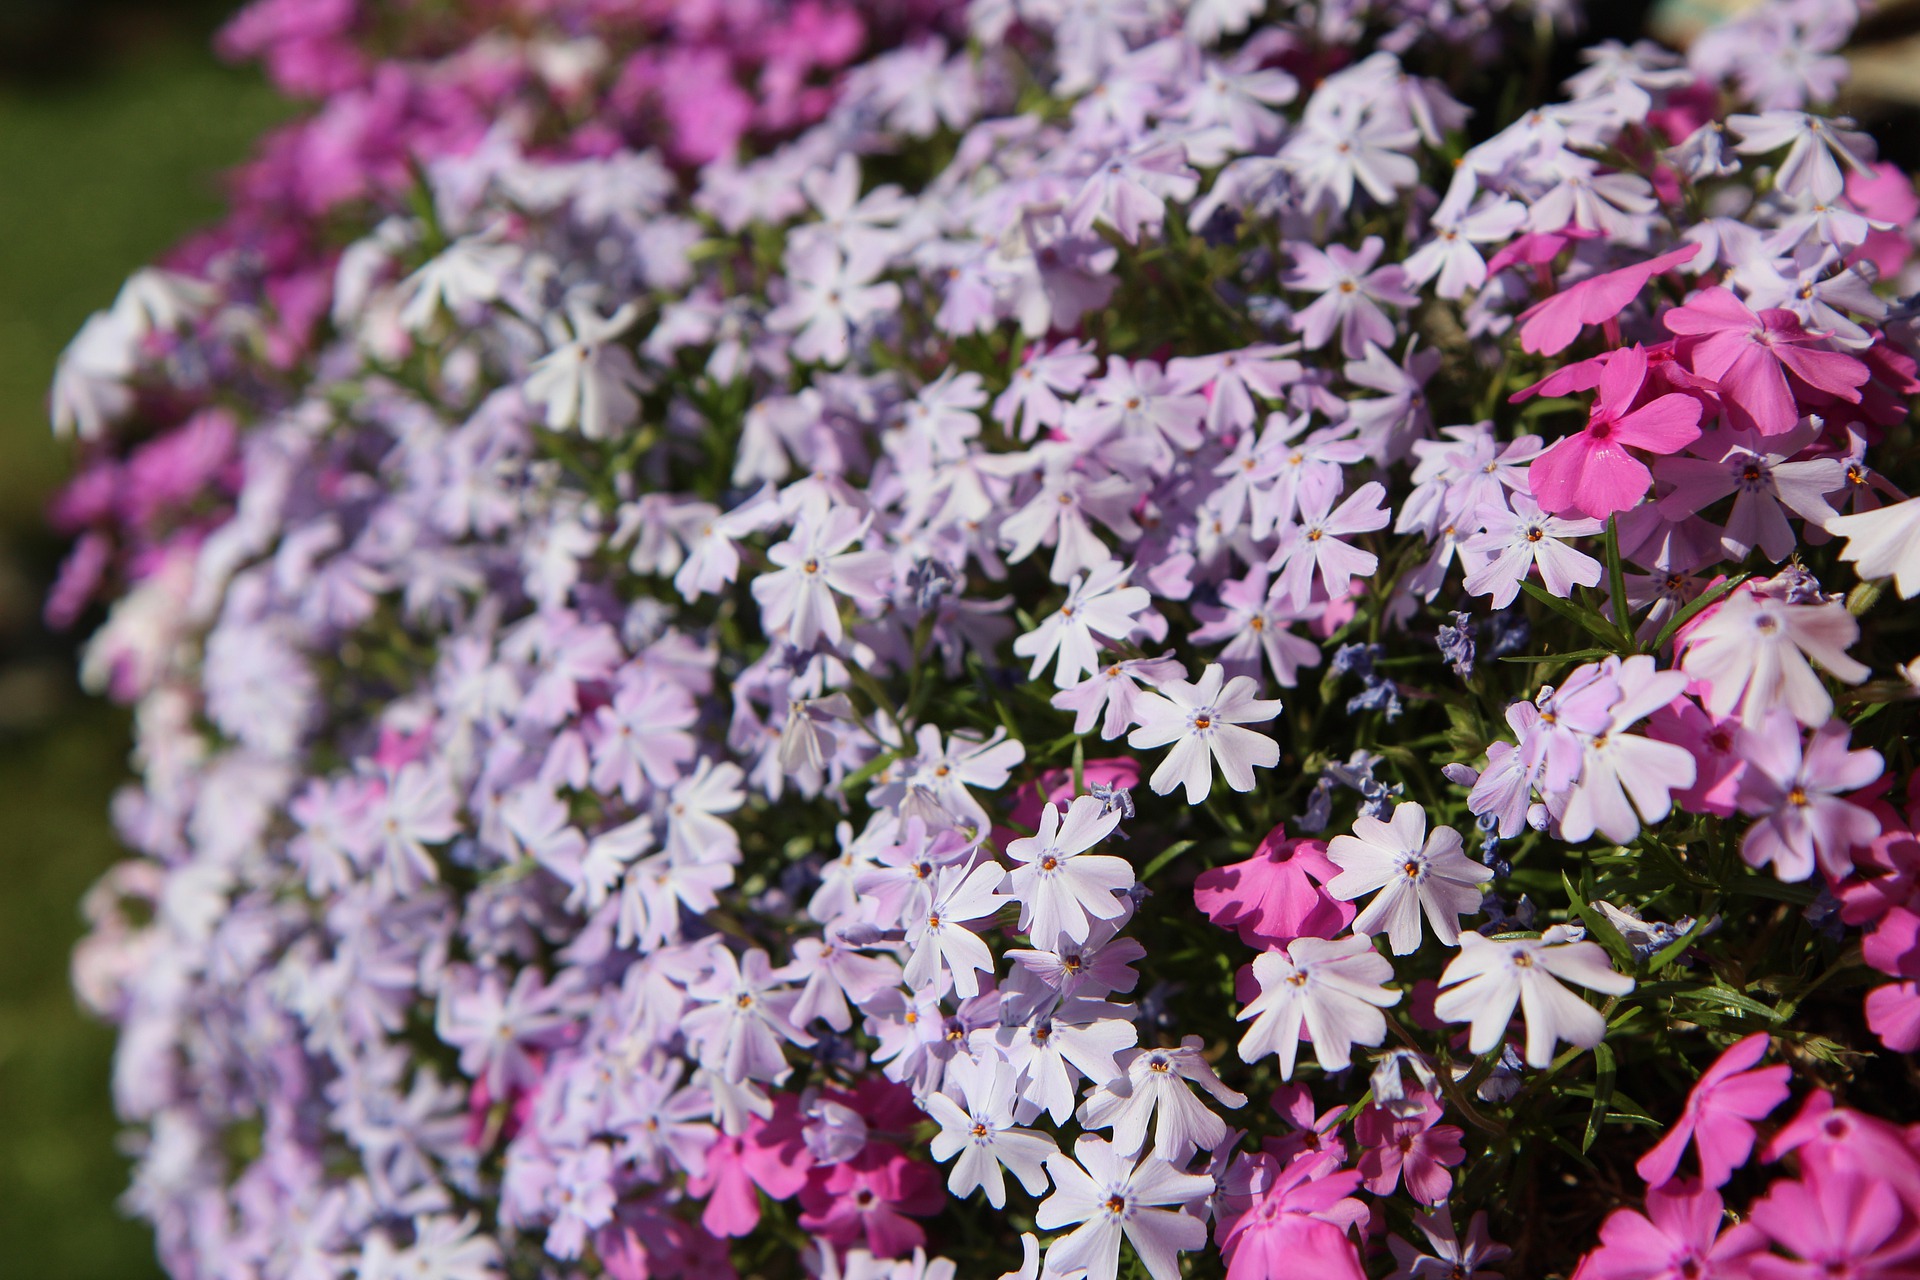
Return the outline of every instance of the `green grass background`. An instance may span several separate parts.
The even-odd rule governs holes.
[[[50,438],[43,402],[54,359],[89,311],[109,303],[123,276],[220,211],[218,171],[242,159],[262,129],[287,113],[255,70],[220,67],[206,45],[219,9],[196,3],[0,0],[0,1276],[39,1280],[141,1280],[158,1274],[148,1229],[121,1218],[114,1204],[128,1178],[107,1091],[112,1034],[78,1012],[68,986],[69,952],[81,929],[78,899],[118,854],[106,806],[126,772],[127,724],[123,713],[80,696],[74,683],[71,639],[46,635],[37,625],[39,599],[62,550],[41,525],[45,500],[70,467],[70,451]]]

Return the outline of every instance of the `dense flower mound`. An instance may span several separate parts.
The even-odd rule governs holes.
[[[229,220],[129,283],[62,359],[52,409],[82,461],[54,516],[76,539],[48,613],[89,627],[84,678],[135,711],[137,777],[114,807],[131,856],[89,896],[77,988],[121,1032],[113,1092],[138,1158],[128,1201],[180,1280],[1040,1276],[1790,1278],[1920,1276],[1920,1147],[1907,1053],[1920,1046],[1920,795],[1910,785],[1920,518],[1913,430],[1915,185],[1829,104],[1855,14],[1846,0],[1765,3],[1676,54],[1646,42],[1573,49],[1580,15],[1558,0],[975,0],[971,5],[837,0],[258,0],[222,39],[319,104],[238,176]]]

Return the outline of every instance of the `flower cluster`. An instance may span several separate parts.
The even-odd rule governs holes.
[[[1548,0],[543,1],[410,7],[256,0],[221,39],[321,106],[265,142],[222,225],[131,280],[60,361],[51,410],[81,460],[53,515],[75,539],[48,616],[92,625],[83,678],[134,709],[138,776],[113,811],[132,856],[91,893],[75,984],[120,1034],[113,1093],[138,1155],[128,1208],[151,1221],[173,1274],[291,1280],[778,1275],[897,1280],[1208,1274],[1680,1276],[1909,1275],[1920,1265],[1920,1159],[1896,1055],[1920,1046],[1920,795],[1911,794],[1910,596],[1920,589],[1920,499],[1909,499],[1918,198],[1865,133],[1830,115],[1851,5],[1773,0],[1676,54],[1647,42],[1586,48],[1556,101],[1519,101],[1483,67],[1552,56],[1579,14]],[[1748,1222],[1723,1228],[1724,1186],[1751,1165]],[[1796,1084],[1800,1118],[1759,1133]]]

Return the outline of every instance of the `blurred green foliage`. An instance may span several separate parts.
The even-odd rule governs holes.
[[[39,630],[38,603],[62,549],[41,524],[45,500],[69,469],[70,450],[50,438],[43,402],[55,357],[90,310],[109,304],[123,276],[220,211],[218,172],[246,156],[253,138],[288,111],[255,72],[219,67],[206,45],[214,16],[207,4],[0,0],[0,337],[0,887],[0,1275],[65,1280],[139,1280],[157,1274],[150,1231],[120,1217],[114,1203],[127,1181],[107,1091],[112,1033],[79,1013],[67,982],[70,950],[81,931],[79,897],[118,854],[106,807],[124,772],[129,729],[124,714],[80,696],[74,682],[71,641]]]

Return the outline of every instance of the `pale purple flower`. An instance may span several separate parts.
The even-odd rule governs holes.
[[[789,1071],[781,1046],[782,1040],[804,1047],[813,1043],[813,1036],[793,1024],[788,1016],[798,994],[777,981],[765,951],[749,950],[741,960],[717,941],[707,948],[712,970],[686,988],[691,1007],[681,1024],[701,1063],[728,1081],[758,1080],[779,1083]]]
[[[885,263],[877,253],[860,251],[848,254],[829,238],[817,238],[804,243],[796,242],[786,261],[790,297],[766,316],[766,322],[773,330],[795,333],[791,351],[797,359],[832,365],[843,364],[849,355],[852,329],[900,306],[900,287],[889,281],[876,282]]]
[[[1117,153],[1100,162],[1066,208],[1069,227],[1076,233],[1088,233],[1097,221],[1113,228],[1129,243],[1136,243],[1144,232],[1156,232],[1164,221],[1167,201],[1190,201],[1198,189],[1199,174],[1187,164],[1186,150],[1179,142],[1149,141],[1131,150]]]
[[[1132,1049],[1116,1056],[1125,1073],[1113,1081],[1097,1083],[1076,1115],[1086,1129],[1111,1129],[1114,1151],[1124,1156],[1136,1156],[1148,1150],[1148,1137],[1152,1137],[1150,1154],[1182,1167],[1196,1151],[1213,1153],[1227,1137],[1227,1125],[1188,1088],[1196,1084],[1225,1108],[1245,1107],[1248,1098],[1224,1084],[1202,1055],[1202,1040],[1188,1035],[1177,1048]]]
[[[927,1113],[941,1128],[930,1141],[930,1154],[938,1161],[956,1160],[947,1180],[948,1191],[957,1198],[969,1195],[976,1187],[985,1189],[988,1201],[996,1210],[1006,1205],[1005,1171],[1011,1171],[1031,1195],[1039,1196],[1049,1188],[1045,1162],[1059,1151],[1055,1141],[1046,1134],[1014,1124],[1018,1072],[995,1053],[976,1058],[958,1058],[947,1071],[942,1091],[929,1094],[924,1103]]]
[[[1398,331],[1381,306],[1413,306],[1419,299],[1405,288],[1403,268],[1391,264],[1375,268],[1386,246],[1380,236],[1368,236],[1356,250],[1337,244],[1322,250],[1310,244],[1295,242],[1287,246],[1297,265],[1283,278],[1287,288],[1319,294],[1317,299],[1294,315],[1292,323],[1307,350],[1323,348],[1338,333],[1342,354],[1350,360],[1364,357],[1369,346],[1392,347]]]
[[[1476,516],[1483,529],[1461,543],[1462,550],[1486,561],[1468,574],[1464,585],[1471,596],[1491,595],[1493,608],[1503,609],[1513,602],[1530,570],[1536,568],[1548,592],[1567,599],[1576,585],[1590,587],[1599,584],[1603,571],[1599,561],[1567,545],[1563,539],[1600,533],[1604,524],[1594,519],[1569,520],[1545,514],[1530,496],[1514,492],[1509,499],[1513,510],[1483,504]]]
[[[1765,155],[1785,148],[1786,154],[1776,166],[1774,178],[1777,189],[1825,203],[1836,201],[1844,193],[1845,181],[1842,165],[1857,172],[1868,173],[1876,151],[1871,137],[1854,129],[1852,120],[1827,118],[1796,110],[1771,110],[1759,115],[1733,114],[1727,118],[1728,128],[1741,139],[1734,149],[1744,155]]]
[[[902,980],[917,990],[934,984],[942,973],[950,975],[953,988],[963,999],[979,994],[978,973],[994,974],[994,959],[983,941],[965,925],[990,918],[1002,905],[1015,900],[996,892],[1007,877],[1004,868],[989,860],[969,869],[962,865],[949,865],[938,870],[926,909],[907,922],[906,938],[909,954]]]
[[[1802,604],[1745,587],[1735,591],[1692,625],[1682,639],[1681,667],[1703,690],[1702,705],[1717,720],[1735,716],[1749,729],[1759,728],[1775,708],[1786,708],[1803,727],[1824,724],[1832,714],[1832,700],[1811,661],[1845,683],[1860,684],[1871,671],[1845,652],[1859,639],[1859,624],[1841,601],[1819,597]]]
[[[374,871],[395,895],[404,897],[439,879],[439,868],[425,846],[447,842],[463,830],[458,818],[459,805],[445,767],[414,762],[387,776],[380,794],[369,803],[367,818],[372,837]]]
[[[1737,803],[1742,813],[1756,818],[1741,840],[1741,858],[1756,869],[1770,864],[1781,881],[1804,881],[1818,868],[1829,880],[1839,882],[1853,870],[1852,850],[1870,844],[1881,832],[1881,821],[1872,810],[1844,799],[1842,793],[1858,791],[1880,778],[1885,763],[1880,753],[1872,749],[1849,750],[1850,729],[1843,720],[1830,720],[1815,730],[1803,748],[1800,728],[1784,708],[1771,712],[1757,728],[1737,731],[1733,746],[1747,765],[1740,775]]]
[[[1267,567],[1278,574],[1273,591],[1286,594],[1295,609],[1305,610],[1310,602],[1316,577],[1330,601],[1346,597],[1353,578],[1371,575],[1378,565],[1378,556],[1353,546],[1342,538],[1387,527],[1392,514],[1384,505],[1385,489],[1378,481],[1367,481],[1334,508],[1335,492],[1310,485],[1300,495],[1299,522],[1284,529]]]
[[[1056,687],[1069,689],[1100,668],[1100,640],[1123,641],[1143,627],[1142,616],[1150,609],[1151,595],[1145,588],[1128,584],[1131,567],[1110,559],[1088,574],[1074,578],[1065,601],[1034,630],[1015,639],[1013,653],[1033,659],[1029,679],[1038,680],[1049,662],[1057,660],[1054,676]]]
[[[1074,733],[1085,736],[1099,720],[1103,739],[1110,740],[1119,737],[1139,722],[1143,696],[1137,680],[1152,685],[1185,675],[1185,668],[1170,654],[1158,658],[1111,661],[1077,684],[1053,694],[1050,702],[1056,709],[1075,712]]]
[[[891,558],[884,552],[851,549],[866,535],[870,520],[850,507],[833,507],[817,519],[803,518],[790,538],[769,548],[768,559],[780,568],[757,577],[751,585],[755,599],[762,605],[769,630],[783,632],[790,643],[804,650],[822,638],[837,646],[844,636],[836,595],[845,596],[860,604],[870,604],[882,599],[883,584],[892,574]]]

